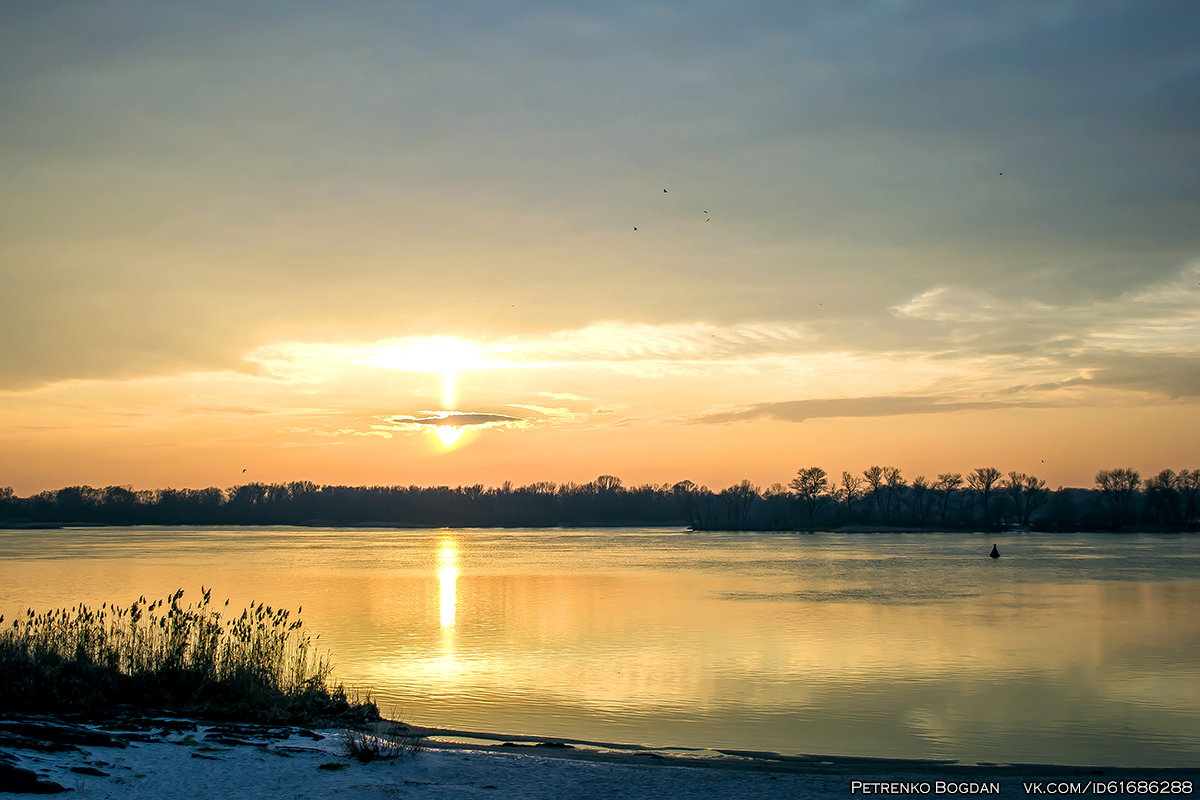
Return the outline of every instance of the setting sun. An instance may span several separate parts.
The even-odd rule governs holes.
[[[464,431],[462,427],[442,425],[434,427],[434,433],[442,448],[446,449],[450,449],[456,446],[462,438]]]

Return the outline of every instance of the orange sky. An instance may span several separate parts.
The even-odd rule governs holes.
[[[606,472],[630,482],[785,483],[801,465],[840,471],[894,463],[910,479],[987,465],[1034,473],[1052,485],[1089,485],[1099,468],[1195,468],[1200,445],[1200,235],[1191,96],[1194,12],[1164,5],[1113,12],[1082,4],[1040,8],[762,3],[745,10],[640,2],[577,10],[522,0],[500,14],[485,4],[422,10],[401,6],[174,8],[136,2],[104,11],[41,5],[10,13],[0,31],[0,176],[0,482],[23,494],[66,485],[227,486],[248,480],[367,484],[582,482]]]

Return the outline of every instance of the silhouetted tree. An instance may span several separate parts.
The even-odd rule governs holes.
[[[863,484],[863,479],[846,471],[842,471],[841,496],[845,503],[846,515],[847,520],[852,519],[853,511],[853,503],[861,497],[861,488]]]
[[[20,498],[10,488],[0,489],[0,515],[4,520],[122,524],[389,524],[415,526],[691,525],[694,529],[791,529],[824,525],[822,509],[832,501],[838,503],[838,516],[927,525],[940,512],[941,525],[976,521],[973,507],[978,494],[989,525],[1001,520],[1045,530],[1076,530],[1131,526],[1137,519],[1158,527],[1195,527],[1200,493],[1200,470],[1162,470],[1142,486],[1136,471],[1110,469],[1097,474],[1096,489],[1062,488],[1047,493],[1044,480],[1015,471],[989,483],[991,467],[974,471],[967,491],[960,473],[941,473],[932,485],[921,475],[907,488],[898,468],[878,466],[865,470],[861,478],[844,471],[841,486],[835,493],[820,468],[798,470],[790,491],[778,482],[763,494],[747,480],[716,493],[690,482],[626,487],[614,476],[602,476],[587,484],[536,483],[517,488],[510,482],[497,486],[321,486],[305,481],[277,484],[251,483],[224,491],[219,488],[134,490],[127,486],[72,486]],[[870,487],[871,503],[856,503],[863,485]]]
[[[901,475],[901,470],[893,466],[888,466],[883,468],[882,474],[886,496],[884,504],[884,521],[890,521],[898,509],[901,494],[906,485]]]
[[[0,487],[0,517],[7,518],[14,518],[18,516],[20,505],[19,500],[11,486]]]
[[[1111,470],[1101,470],[1095,477],[1096,484],[1102,493],[1108,506],[1113,530],[1121,529],[1129,517],[1134,495],[1141,483],[1140,474],[1136,471],[1125,467]]]
[[[883,487],[885,483],[884,468],[878,465],[874,465],[869,467],[862,473],[866,487],[866,493],[872,498],[879,519],[883,520],[886,518],[883,506]]]
[[[941,473],[933,487],[939,499],[940,507],[940,517],[941,525],[945,527],[950,498],[963,484],[962,474],[958,473]]]
[[[1032,476],[1014,471],[1010,471],[1002,486],[1012,500],[1017,524],[1023,527],[1028,527],[1033,513],[1045,501],[1045,481]]]
[[[1000,471],[994,467],[976,468],[967,478],[969,487],[979,494],[982,500],[983,514],[983,522],[985,526],[991,524],[990,513],[990,498],[996,486],[1002,475]]]
[[[1183,510],[1181,515],[1183,524],[1191,524],[1196,521],[1197,507],[1197,498],[1200,493],[1200,469],[1189,470],[1185,469],[1178,474],[1177,489],[1180,493]]]
[[[696,500],[699,488],[693,481],[685,480],[676,483],[672,488],[672,494],[679,506],[682,510],[689,526],[694,529],[700,529],[700,522]]]
[[[1197,494],[1200,493],[1200,470],[1181,470],[1178,474],[1167,468],[1145,481],[1146,505],[1146,513],[1149,520],[1160,524],[1179,525],[1185,526],[1192,521],[1196,505]]]
[[[762,493],[759,517],[764,519],[768,528],[774,530],[784,530],[792,527],[794,499],[788,488],[781,483],[777,482],[772,484]]]
[[[815,527],[815,520],[818,509],[829,500],[829,483],[826,472],[820,467],[800,468],[789,484],[803,511],[803,521],[806,527],[811,530]]]
[[[1147,519],[1156,523],[1167,524],[1180,522],[1181,511],[1180,478],[1173,470],[1165,469],[1145,481]]]
[[[744,480],[726,489],[719,494],[725,504],[727,524],[730,529],[739,530],[745,530],[752,505],[758,497],[758,489],[748,480]]]
[[[610,475],[601,475],[596,480],[596,485],[599,491],[605,493],[614,493],[620,491],[622,487],[622,482],[620,478]]]
[[[913,481],[911,488],[911,500],[910,505],[914,520],[921,525],[925,525],[931,512],[933,503],[935,499],[927,479],[923,476],[917,476]]]
[[[101,521],[107,524],[132,524],[137,522],[142,511],[137,495],[130,486],[108,486],[99,491],[99,510]]]

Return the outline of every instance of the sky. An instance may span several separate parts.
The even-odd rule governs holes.
[[[837,475],[881,463],[899,466],[907,479],[987,466],[1032,473],[1053,485],[1090,486],[1097,470],[1127,465],[1145,474],[1200,465],[1200,6],[1182,2],[646,2],[311,2],[47,2],[0,8],[0,483],[23,495],[68,485],[231,486],[251,480],[381,485],[582,482],[610,473],[630,484],[693,481],[718,489],[746,478],[765,488],[813,465]]]

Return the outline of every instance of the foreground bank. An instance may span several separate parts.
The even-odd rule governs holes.
[[[509,741],[497,736],[467,738],[446,733],[427,738],[419,752],[364,763],[348,755],[346,730],[199,722],[171,717],[148,717],[116,723],[86,724],[47,717],[9,717],[0,720],[0,792],[76,792],[91,798],[151,798],[171,800],[236,797],[240,800],[403,797],[430,800],[445,798],[653,798],[826,798],[885,793],[1023,796],[1091,788],[1090,794],[1149,793],[1183,795],[1194,794],[1200,770],[1147,770],[1029,765],[965,765],[943,762],[803,756],[788,757],[767,753],[707,753],[702,755],[615,746],[579,746],[529,739]]]

